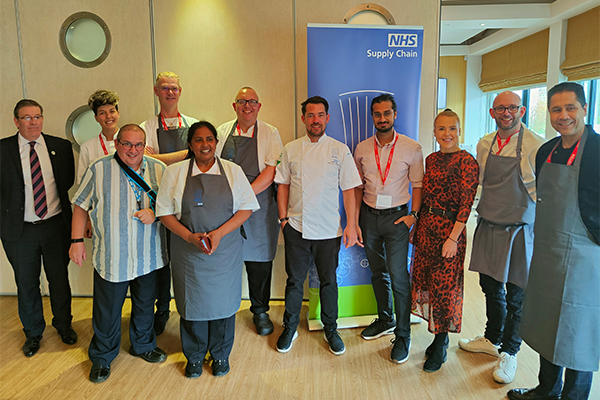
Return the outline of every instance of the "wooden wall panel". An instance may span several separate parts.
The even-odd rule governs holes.
[[[447,103],[446,108],[450,108],[460,116],[461,120],[461,127],[464,120],[466,97],[466,71],[467,63],[464,56],[446,56],[440,57],[439,68],[439,78],[447,78]],[[460,143],[464,143],[464,135],[462,135],[460,139]]]

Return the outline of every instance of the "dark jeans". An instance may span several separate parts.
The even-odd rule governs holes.
[[[223,360],[228,358],[233,347],[235,330],[235,314],[230,317],[222,319],[206,321],[190,321],[180,317],[180,332],[183,352],[188,361],[194,363],[203,360],[208,350],[214,360]]]
[[[131,296],[131,313],[129,331],[130,341],[133,350],[137,355],[156,349],[156,338],[154,330],[154,300],[156,296],[156,285],[157,271],[138,277],[130,281],[115,283],[104,280],[94,269],[93,315],[92,320],[94,334],[88,350],[89,357],[93,364],[108,366],[119,353],[121,340],[121,322],[123,305],[129,288]]]
[[[593,374],[591,371],[579,371],[566,369],[564,378],[564,385],[562,381],[563,368],[554,364],[540,356],[539,384],[536,388],[536,395],[559,396],[560,394],[562,400],[587,400],[591,389]]]
[[[407,261],[409,238],[409,230],[405,223],[394,224],[395,221],[408,213],[406,209],[389,215],[377,215],[368,210],[363,204],[360,215],[360,225],[362,232],[366,254],[372,274],[371,280],[377,303],[379,320],[392,320],[394,315],[394,307],[397,321],[395,332],[396,337],[410,338],[410,311],[411,303],[410,278],[407,266]]]
[[[288,222],[283,229],[285,241],[285,267],[288,277],[286,282],[284,324],[288,328],[294,329],[298,326],[304,291],[304,285],[310,265],[314,261],[318,273],[320,285],[321,319],[326,329],[337,329],[338,305],[338,290],[336,272],[338,264],[338,256],[342,237],[320,240],[310,240],[302,238],[302,233],[294,229]]]
[[[524,293],[523,289],[509,282],[505,284],[497,281],[489,276],[484,274],[480,274],[480,285],[485,295],[486,301],[486,314],[487,320],[485,332],[485,337],[491,342],[502,347],[498,351],[514,355],[519,351],[522,340],[519,335],[519,331]]]
[[[72,319],[71,310],[71,291],[68,278],[68,267],[69,261],[68,252],[70,244],[69,231],[65,226],[63,217],[59,214],[40,224],[24,223],[22,234],[16,241],[2,242],[6,255],[13,269],[17,287],[18,301],[18,312],[26,337],[41,336],[45,328],[46,324],[43,314],[43,307],[40,289],[40,278],[42,263],[49,284],[50,302],[53,315],[52,324],[57,330],[64,330],[70,327]]]
[[[272,271],[272,261],[265,262],[245,261],[246,268],[248,277],[249,295],[251,302],[250,311],[254,314],[260,314],[268,311],[269,307],[271,283]]]

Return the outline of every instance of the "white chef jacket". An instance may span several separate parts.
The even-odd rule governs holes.
[[[146,145],[154,150],[156,154],[161,154],[159,147],[158,137],[157,134],[159,116],[155,116],[145,121],[139,126],[146,132]],[[195,118],[186,116],[180,113],[182,120],[182,127],[184,127],[186,122],[188,127],[189,127],[194,123],[199,121]],[[165,118],[166,126],[172,126],[179,127],[179,122],[178,117],[173,118]]]

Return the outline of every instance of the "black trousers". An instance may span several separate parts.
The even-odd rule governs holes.
[[[302,238],[302,233],[294,229],[288,222],[283,229],[285,244],[285,267],[288,277],[286,282],[285,299],[284,326],[294,329],[298,326],[304,290],[304,285],[310,266],[314,262],[318,273],[320,285],[321,319],[325,329],[336,329],[338,313],[338,290],[336,272],[338,265],[338,256],[342,237],[322,240],[310,240]]]
[[[41,336],[46,326],[40,289],[40,278],[42,262],[49,285],[51,307],[53,315],[52,324],[57,330],[64,330],[71,326],[72,317],[71,312],[71,291],[68,278],[68,272],[70,239],[69,232],[60,213],[40,224],[25,223],[20,237],[10,242],[2,241],[5,252],[14,272],[18,296],[18,310],[24,333],[28,337]]]
[[[154,300],[156,296],[156,288],[157,270],[129,281],[116,283],[103,280],[95,269],[94,277],[93,313],[92,322],[94,333],[88,351],[89,357],[93,364],[108,366],[119,353],[121,340],[121,325],[122,309],[129,287],[131,296],[131,312],[129,332],[130,340],[133,351],[138,354],[156,349],[156,338],[154,330]]]
[[[183,352],[188,361],[194,363],[203,360],[208,350],[214,360],[223,360],[228,358],[231,352],[233,346],[235,333],[235,314],[230,317],[223,319],[204,321],[190,321],[180,317],[180,332]]]
[[[170,262],[162,268],[158,270],[157,279],[156,311],[159,312],[169,311],[170,307],[171,295],[171,267]],[[167,230],[166,235],[166,239],[167,241],[166,246],[167,250],[170,260],[170,252],[171,232]]]
[[[245,261],[246,269],[248,277],[249,294],[251,302],[250,311],[254,314],[260,314],[268,311],[269,307],[272,271],[273,261],[263,262]]]

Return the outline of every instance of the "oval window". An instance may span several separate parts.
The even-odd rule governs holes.
[[[100,134],[101,128],[97,121],[95,120],[93,111],[86,105],[85,105],[78,108],[71,113],[67,121],[66,130],[67,137],[71,139],[75,146],[74,146],[79,152],[79,147],[88,140]]]

